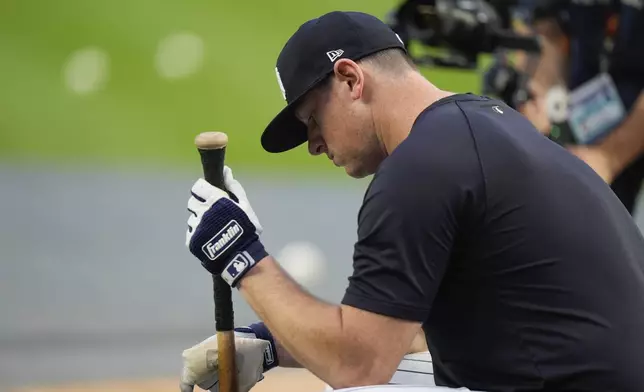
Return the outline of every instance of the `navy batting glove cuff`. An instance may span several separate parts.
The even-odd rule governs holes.
[[[268,255],[268,254],[263,245],[258,239],[248,246],[242,251],[237,253],[231,260],[222,272],[221,275],[222,279],[228,283],[232,287],[236,287],[238,283],[245,274],[260,261]]]
[[[263,322],[258,322],[248,326],[235,328],[235,332],[245,334],[253,334],[258,339],[269,341],[269,345],[266,349],[264,356],[263,371],[265,372],[275,367],[279,366],[277,350],[274,339],[269,330]]]

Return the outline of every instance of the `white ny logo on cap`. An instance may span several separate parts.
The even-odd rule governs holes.
[[[336,49],[338,50],[334,50],[327,52],[326,53],[326,54],[332,63],[333,62],[339,58],[344,52],[342,49]]]

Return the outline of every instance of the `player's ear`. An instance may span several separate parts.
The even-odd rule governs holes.
[[[357,99],[361,97],[364,84],[364,73],[358,64],[349,59],[340,58],[334,65],[334,73],[338,81],[347,86],[352,99]]]

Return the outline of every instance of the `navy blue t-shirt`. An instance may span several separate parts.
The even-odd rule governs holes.
[[[358,216],[358,239],[355,245],[354,270],[342,303],[377,313],[422,323],[435,365],[435,379],[441,385],[488,391],[545,390],[608,391],[644,391],[644,239],[621,202],[591,168],[558,145],[541,135],[524,117],[498,100],[464,94],[441,99],[419,115],[408,137],[382,163],[369,186]]]

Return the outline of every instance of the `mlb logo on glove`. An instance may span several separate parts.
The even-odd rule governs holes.
[[[242,273],[252,264],[252,260],[249,260],[245,257],[250,257],[243,254],[246,252],[238,254],[234,257],[227,267],[222,276],[226,280],[234,280]]]

